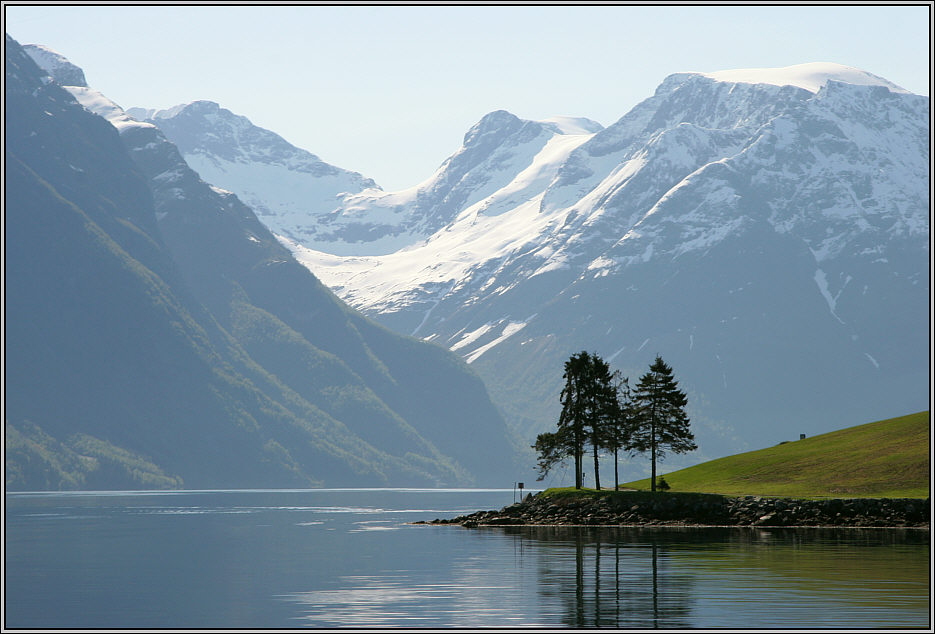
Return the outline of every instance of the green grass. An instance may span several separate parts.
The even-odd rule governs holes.
[[[660,473],[674,492],[714,493],[733,496],[750,495],[809,498],[826,497],[889,497],[924,498],[930,495],[930,470],[929,411],[857,426],[760,450],[729,456],[670,473]],[[649,478],[621,485],[621,488],[650,489]]]
[[[651,501],[656,494],[652,493],[648,490],[631,490],[615,492],[612,488],[599,490],[587,488],[577,490],[573,487],[553,487],[541,492],[540,497],[560,504],[570,502],[584,497],[589,498],[601,498],[613,496],[616,500],[625,499],[628,503],[639,504]],[[665,494],[683,499],[688,503],[694,503],[699,501],[703,498],[716,498],[720,499],[724,496],[716,494],[697,492],[674,492],[670,491]]]

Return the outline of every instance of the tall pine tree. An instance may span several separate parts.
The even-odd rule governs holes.
[[[616,437],[615,428],[620,410],[614,380],[614,374],[610,370],[610,365],[595,353],[590,359],[590,369],[587,394],[587,418],[588,440],[592,450],[595,478],[595,488],[600,490],[599,461],[599,454],[602,449],[612,449]]]
[[[588,413],[587,398],[591,359],[586,350],[572,356],[565,364],[565,372],[563,376],[566,382],[560,396],[562,407],[558,424],[560,434],[568,437],[573,453],[575,465],[575,489],[581,489],[583,482],[583,454],[586,437],[586,430]]]
[[[598,356],[583,351],[574,355],[565,363],[564,386],[560,396],[562,407],[557,431],[540,434],[533,446],[538,456],[539,481],[543,479],[553,466],[573,457],[575,464],[575,488],[581,488],[583,484],[583,456],[586,445],[590,445],[593,456],[596,489],[600,489],[599,452],[611,446],[613,436],[612,431],[618,412],[617,395],[609,365]]]
[[[560,395],[562,407],[558,423],[557,431],[544,433],[537,436],[536,442],[533,446],[538,456],[538,479],[542,480],[551,468],[557,464],[564,463],[570,457],[574,457],[575,473],[575,488],[580,489],[582,485],[582,461],[585,442],[587,438],[586,430],[589,413],[588,398],[591,369],[591,357],[586,351],[573,355],[565,363],[563,376],[565,383]]]
[[[619,488],[619,473],[618,468],[620,451],[627,451],[631,449],[633,429],[636,420],[634,407],[628,378],[622,376],[619,371],[615,371],[612,376],[612,387],[616,397],[608,401],[609,410],[608,414],[607,447],[613,454],[615,491]]]
[[[640,453],[650,452],[652,466],[651,483],[652,492],[656,490],[656,463],[664,458],[667,450],[676,453],[683,453],[697,449],[694,439],[689,427],[689,418],[685,411],[687,400],[685,393],[678,389],[678,384],[673,376],[672,369],[658,355],[647,373],[641,376],[633,394],[633,399],[636,410],[636,424],[630,440],[634,449]]]

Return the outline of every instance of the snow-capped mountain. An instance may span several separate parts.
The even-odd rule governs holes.
[[[331,253],[384,254],[427,238],[450,223],[467,208],[482,209],[485,215],[493,216],[508,210],[532,192],[543,188],[563,157],[601,128],[598,123],[585,119],[557,118],[545,121],[525,121],[501,109],[487,115],[466,133],[461,149],[445,161],[429,179],[407,190],[389,193],[369,190],[344,197],[342,207],[320,220],[321,224],[334,226],[334,233],[321,235],[327,239],[355,243],[338,250],[330,243],[316,245],[298,242],[303,247],[319,248]]]
[[[398,330],[445,344],[474,365],[518,431],[528,436],[554,424],[562,361],[580,349],[594,350],[625,371],[640,372],[658,353],[673,365],[692,398],[702,451],[713,455],[926,408],[928,395],[929,101],[862,70],[822,62],[785,68],[673,74],[651,96],[609,127],[579,126],[573,129],[520,120],[505,112],[490,113],[466,135],[464,144],[428,181],[408,192],[348,195],[334,217],[354,216],[362,223],[393,214],[432,234],[395,252],[374,256],[316,245],[316,251],[286,240],[298,257],[348,302]]]
[[[322,232],[317,220],[338,208],[341,196],[366,190],[380,191],[375,182],[359,174],[330,165],[311,153],[291,145],[277,134],[254,125],[245,117],[237,115],[211,101],[198,101],[164,110],[130,108],[125,112],[135,119],[157,125],[171,142],[176,145],[186,161],[204,180],[234,193],[255,211],[269,228],[278,234],[300,242],[315,245],[318,234]]]
[[[247,118],[236,115],[210,101],[199,101],[160,111],[132,107],[126,111],[131,117],[157,125],[184,155],[186,162],[207,181],[230,191],[252,206],[270,229],[294,245],[348,255],[373,255],[390,253],[429,236],[452,221],[461,210],[512,183],[548,143],[566,153],[602,127],[588,119],[561,117],[539,122],[523,121],[503,110],[489,114],[466,134],[462,149],[443,163],[433,176],[417,186],[398,192],[383,192],[372,180],[327,164],[306,151],[293,146],[274,133],[253,125]],[[538,182],[527,182],[525,188],[545,186]],[[564,137],[562,142],[552,141],[555,136]]]

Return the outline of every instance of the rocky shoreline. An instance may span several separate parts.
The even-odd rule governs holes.
[[[437,525],[454,524],[467,527],[502,525],[633,526],[765,526],[788,527],[899,527],[930,528],[930,500],[911,498],[840,498],[813,500],[753,496],[733,497],[705,494],[629,492],[610,492],[599,496],[576,495],[554,496],[531,495],[523,501],[498,510],[481,511],[449,519],[440,519],[416,523]]]

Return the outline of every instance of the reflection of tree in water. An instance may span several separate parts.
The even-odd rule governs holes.
[[[690,626],[693,577],[668,569],[666,553],[673,537],[666,531],[652,531],[624,528],[615,529],[543,527],[523,530],[523,535],[539,542],[539,551],[546,555],[539,560],[539,591],[546,601],[560,607],[559,619],[566,625],[573,627],[607,627],[684,629]]]
[[[724,564],[718,553],[759,553],[761,558],[774,554],[779,559],[748,559],[747,564],[782,575],[783,569],[774,567],[776,561],[788,560],[796,550],[809,558],[812,553],[825,560],[839,550],[869,547],[868,552],[878,551],[880,546],[929,544],[928,531],[864,531],[849,529],[779,529],[588,527],[503,527],[520,541],[536,542],[531,551],[537,554],[537,578],[543,613],[570,627],[595,627],[687,629],[697,624],[691,615],[699,598],[695,582],[699,577],[699,567],[690,572],[681,563],[687,555],[692,561],[707,560],[716,568]],[[797,566],[795,575],[804,574]]]

